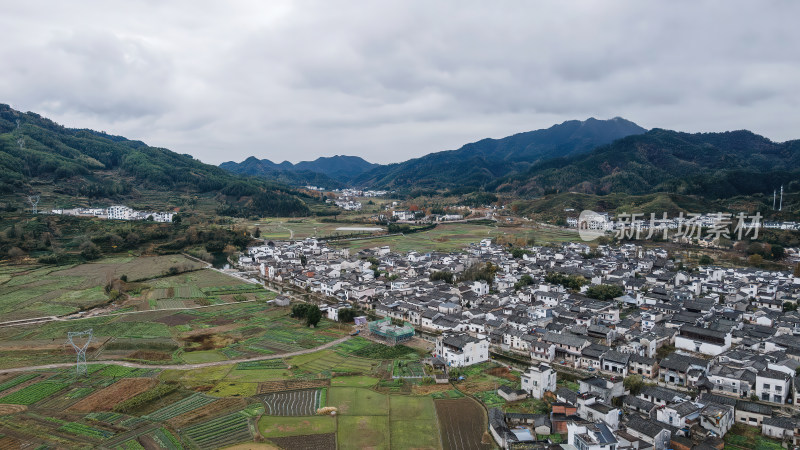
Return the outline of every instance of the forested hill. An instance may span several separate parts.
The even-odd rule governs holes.
[[[267,159],[260,159],[251,156],[240,163],[231,161],[222,163],[220,167],[231,172],[235,173],[281,179],[297,184],[301,183],[333,188],[342,187],[354,177],[378,166],[359,157],[353,156],[337,155],[329,157],[321,157],[313,161],[303,161],[293,164],[287,161],[277,164]]]
[[[654,129],[644,134],[626,137],[586,154],[543,161],[532,166],[527,173],[514,175],[498,181],[496,188],[500,191],[517,193],[525,196],[567,191],[602,195],[613,193],[642,194],[660,192],[696,195],[708,198],[721,198],[759,193],[770,193],[782,184],[794,191],[800,188],[798,177],[800,170],[800,140],[777,143],[748,131],[691,134],[661,129]]]
[[[299,193],[281,184],[234,175],[218,167],[200,162],[187,155],[179,154],[163,148],[152,147],[141,142],[86,129],[69,129],[34,113],[24,113],[14,110],[7,105],[0,104],[0,194],[17,194],[33,190],[35,185],[53,185],[53,192],[92,199],[124,200],[144,190],[201,194],[215,194],[223,204],[222,212],[233,215],[305,215],[310,210]]]
[[[553,158],[586,153],[599,146],[627,136],[644,133],[645,129],[627,120],[618,117],[610,120],[588,119],[584,121],[572,120],[543,129],[521,133],[500,139],[486,139],[465,145],[457,150],[437,152],[401,163],[376,167],[354,178],[352,183],[359,186],[368,186],[398,188],[414,187],[437,189],[445,188],[467,192],[479,189],[501,177],[516,173],[525,173],[534,162]]]

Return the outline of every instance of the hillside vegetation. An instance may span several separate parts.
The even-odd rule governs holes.
[[[189,155],[179,154],[163,148],[149,146],[145,143],[86,129],[72,129],[64,127],[35,113],[15,111],[7,105],[0,104],[0,194],[18,194],[38,190],[40,186],[46,186],[58,195],[119,202],[136,197],[145,191],[215,195],[221,204],[220,213],[228,215],[306,215],[309,209],[301,194],[281,184],[233,175],[220,168],[197,161]]]

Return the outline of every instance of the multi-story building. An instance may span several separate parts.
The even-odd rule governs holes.
[[[567,423],[568,444],[579,450],[616,450],[618,441],[614,433],[608,426],[603,423],[585,424],[578,424],[574,422]]]
[[[755,393],[759,400],[774,403],[785,404],[788,397],[792,378],[786,373],[768,369],[756,373]]]
[[[445,333],[437,339],[435,356],[442,358],[449,365],[455,367],[462,367],[488,361],[489,357],[488,351],[489,347],[489,343],[488,339],[483,339],[471,336],[466,333]]]
[[[133,209],[123,205],[115,205],[109,207],[106,212],[108,219],[117,220],[131,220],[133,215],[134,211]]]
[[[556,373],[548,364],[540,364],[529,367],[529,369],[521,375],[521,388],[529,393],[533,397],[539,399],[543,397],[545,392],[555,392],[556,388]]]

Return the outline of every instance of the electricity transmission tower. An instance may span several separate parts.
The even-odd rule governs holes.
[[[68,341],[69,343],[77,353],[76,371],[78,375],[84,375],[87,373],[86,360],[86,351],[92,339],[93,333],[92,329],[79,332],[68,332]],[[82,338],[87,337],[86,342],[81,345],[75,342],[74,338]]]
[[[32,209],[32,212],[35,216],[38,212],[38,204],[40,200],[40,196],[39,194],[36,194],[32,195],[28,195],[28,200],[31,205]]]

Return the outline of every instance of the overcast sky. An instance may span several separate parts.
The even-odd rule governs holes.
[[[357,155],[376,163],[396,162],[435,151],[453,149],[485,137],[500,137],[573,119],[624,117],[648,128],[659,127],[693,132],[749,129],[777,141],[800,138],[800,2],[794,1],[634,1],[471,2],[467,1],[166,1],[1,1],[0,101],[23,111],[35,111],[69,127],[93,128],[192,155],[210,164],[252,156],[294,162],[339,154]]]

